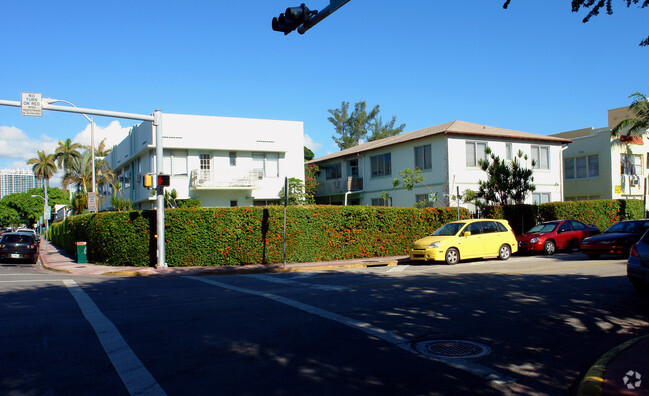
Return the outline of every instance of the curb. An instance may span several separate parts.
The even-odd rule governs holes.
[[[600,357],[589,369],[580,383],[577,392],[577,396],[585,396],[602,395],[603,390],[602,385],[604,382],[604,375],[611,361],[620,354],[633,345],[645,339],[649,338],[649,335],[645,335],[630,340],[613,348]]]

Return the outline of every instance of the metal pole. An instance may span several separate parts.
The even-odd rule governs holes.
[[[285,269],[286,265],[286,247],[287,225],[287,216],[288,194],[288,179],[289,178],[285,177],[284,190],[284,196],[285,194],[284,201],[284,237],[283,235],[284,243],[283,249],[284,251],[284,262],[283,266]]]
[[[94,117],[92,117],[91,119],[90,117],[91,127],[91,148],[92,170],[92,192],[96,194],[96,182],[95,149],[95,144]],[[94,207],[97,209],[97,206]]]
[[[460,199],[459,190],[459,186],[455,187],[457,188],[457,220],[460,220]]]
[[[164,187],[156,184],[156,192],[157,246],[158,253],[156,269],[166,269],[167,267],[165,256],[165,235],[164,212]],[[163,174],[163,158],[162,135],[162,113],[160,110],[156,110],[153,114],[154,118],[153,124],[156,130],[156,174]]]

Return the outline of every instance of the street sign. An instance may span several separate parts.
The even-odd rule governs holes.
[[[43,217],[46,219],[50,219],[51,217],[51,207],[49,205],[45,205],[47,206],[44,206],[44,213]]]
[[[33,116],[42,117],[42,93],[37,93],[21,92],[21,112],[22,116]]]
[[[93,213],[97,212],[96,193],[94,192],[88,192],[88,208],[89,212],[93,212]]]

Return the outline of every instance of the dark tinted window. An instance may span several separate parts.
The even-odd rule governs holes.
[[[495,222],[498,230],[500,232],[506,232],[507,230],[507,229],[503,224],[499,222]]]
[[[562,224],[561,225],[558,230],[558,231],[562,232],[571,231],[572,229],[571,222],[566,222]]]
[[[486,233],[490,233],[497,232],[498,230],[495,222],[493,221],[484,221],[483,223],[482,221],[483,232]]]
[[[471,224],[470,224],[466,227],[465,231],[470,231],[472,235],[481,234],[482,232],[482,227],[481,223],[483,222],[476,222]]]
[[[586,228],[585,224],[578,221],[574,221],[574,219],[571,223],[574,230],[582,230]]]
[[[4,235],[2,239],[3,244],[4,243],[33,243],[33,239],[31,236],[27,235],[22,235],[12,234],[10,235]]]

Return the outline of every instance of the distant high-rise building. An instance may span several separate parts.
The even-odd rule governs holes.
[[[0,199],[5,196],[10,194],[17,193],[26,192],[31,189],[36,188],[43,188],[43,183],[34,175],[33,171],[25,169],[0,169]]]

